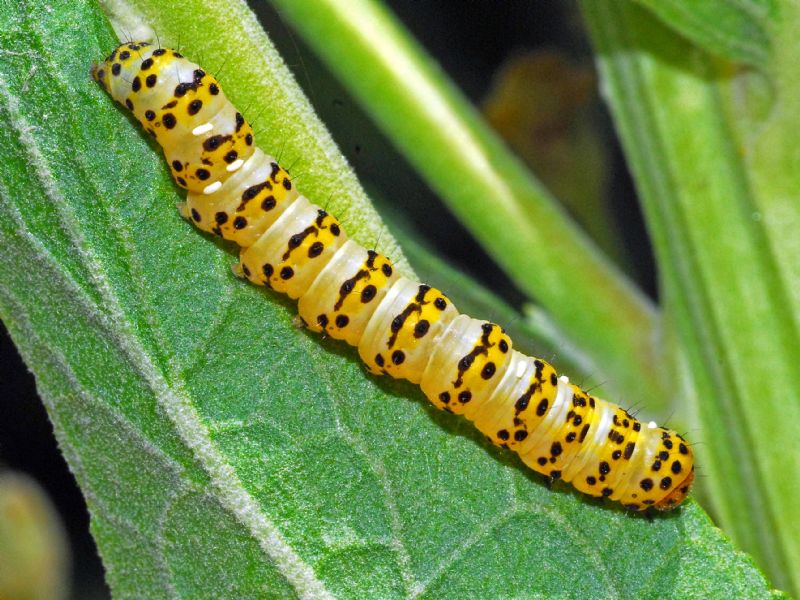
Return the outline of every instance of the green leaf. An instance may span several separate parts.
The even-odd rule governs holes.
[[[411,385],[368,377],[351,349],[293,327],[294,308],[280,297],[232,278],[233,250],[200,235],[178,217],[174,205],[179,197],[157,149],[88,77],[88,65],[116,44],[101,14],[87,1],[48,5],[0,0],[0,145],[0,314],[36,377],[62,449],[86,496],[95,535],[115,596],[156,598],[283,597],[473,597],[573,595],[577,597],[768,597],[768,586],[748,558],[734,551],[695,503],[651,520],[581,497],[560,485],[549,491],[510,454],[489,446],[465,421],[435,411]],[[250,43],[268,44],[261,33],[230,19],[224,24]],[[322,184],[307,182],[308,194],[319,194]],[[209,39],[223,23],[206,24]],[[221,11],[222,1],[202,4]],[[207,62],[222,57],[209,51]]]
[[[768,68],[771,51],[771,42],[769,34],[771,22],[776,16],[777,1],[769,0],[635,0],[652,11],[669,26],[702,48],[719,56],[763,68]]]
[[[800,525],[790,518],[800,492],[800,475],[796,461],[800,446],[796,430],[800,408],[794,397],[800,383],[800,300],[797,283],[800,254],[796,233],[799,158],[795,138],[799,92],[795,65],[800,57],[799,43],[788,44],[783,62],[772,64],[776,85],[773,109],[758,121],[746,114],[746,92],[712,61],[631,2],[585,0],[583,8],[594,39],[608,99],[638,185],[661,273],[667,319],[674,327],[676,361],[683,363],[681,380],[698,430],[698,456],[711,505],[723,526],[767,567],[777,585],[800,590]],[[791,23],[796,27],[800,12],[785,2],[786,36]]]

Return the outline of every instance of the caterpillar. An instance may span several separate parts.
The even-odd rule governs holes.
[[[595,397],[570,382],[545,361],[514,351],[511,339],[499,325],[460,314],[448,297],[436,288],[399,276],[388,258],[349,239],[339,220],[298,193],[287,171],[255,145],[252,127],[225,96],[217,80],[176,51],[144,42],[122,43],[101,63],[92,66],[92,77],[118,102],[125,106],[161,146],[175,182],[188,192],[180,213],[199,229],[236,243],[240,248],[238,275],[298,301],[299,320],[307,328],[355,346],[370,373],[405,379],[419,386],[434,407],[466,417],[495,444],[516,452],[525,464],[552,481],[561,479],[585,494],[617,501],[629,510],[670,509],[685,500],[694,478],[693,453],[687,441],[675,431],[641,422],[617,405]]]

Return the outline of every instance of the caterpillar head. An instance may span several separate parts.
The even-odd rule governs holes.
[[[119,45],[102,63],[92,66],[92,76],[115,100],[127,108],[143,127],[162,147],[174,179],[179,186],[193,193],[209,195],[217,191],[230,176],[243,166],[254,150],[254,140],[252,128],[226,97],[216,79],[174,49],[157,47],[147,42],[132,42]],[[289,190],[290,183],[285,178],[284,187]]]

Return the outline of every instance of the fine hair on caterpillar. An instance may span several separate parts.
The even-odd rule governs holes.
[[[388,258],[349,238],[341,221],[300,194],[288,171],[257,147],[251,125],[226,97],[217,80],[176,51],[142,42],[123,43],[91,71],[95,80],[132,114],[161,146],[175,182],[188,193],[180,212],[198,228],[239,245],[239,273],[254,284],[268,287],[297,301],[300,321],[307,329],[354,345],[370,373],[406,379],[417,385],[436,408],[466,417],[495,444],[516,452],[527,466],[551,480],[562,479],[584,493],[617,501],[630,510],[670,509],[685,500],[695,475],[691,446],[675,431],[640,421],[619,406],[595,397],[560,375],[546,361],[517,352],[502,326],[462,314],[440,290],[399,275]]]

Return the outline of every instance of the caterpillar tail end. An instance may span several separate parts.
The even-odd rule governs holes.
[[[656,510],[663,511],[671,510],[683,502],[687,496],[694,480],[694,467],[692,469],[686,478],[669,494],[653,506]]]

